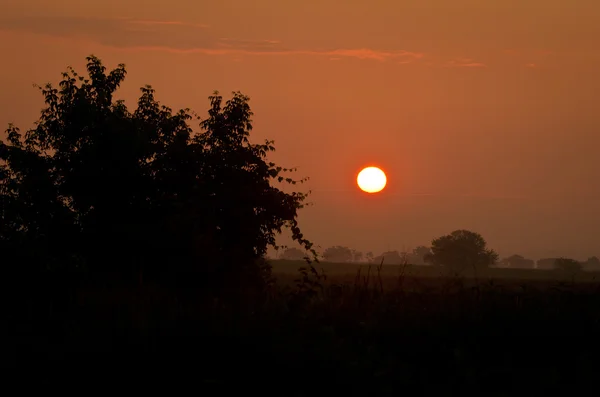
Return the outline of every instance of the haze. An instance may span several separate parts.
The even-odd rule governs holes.
[[[517,253],[530,257],[566,256],[583,259],[600,253],[598,222],[600,218],[600,164],[596,153],[600,143],[600,76],[600,5],[596,1],[502,0],[321,1],[285,2],[272,0],[203,2],[178,0],[80,1],[3,0],[0,9],[0,101],[2,130],[12,121],[24,130],[31,127],[44,103],[33,83],[57,82],[68,64],[83,72],[85,57],[93,52],[110,68],[125,62],[129,74],[119,96],[133,107],[141,86],[148,83],[157,89],[158,100],[173,108],[190,107],[202,114],[208,109],[207,96],[217,89],[226,96],[237,89],[250,96],[255,118],[254,141],[274,138],[277,149],[273,159],[285,166],[298,166],[300,176],[309,176],[313,206],[300,212],[304,234],[323,247],[339,244],[376,252],[430,243],[433,238],[461,228],[478,231],[501,256]],[[385,194],[366,198],[355,186],[356,172],[369,163],[379,164],[389,176]]]

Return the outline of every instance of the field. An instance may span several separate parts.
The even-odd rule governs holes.
[[[371,285],[382,285],[385,290],[401,288],[405,291],[419,291],[424,288],[431,289],[443,288],[449,282],[453,283],[459,280],[466,286],[494,285],[500,287],[533,287],[548,288],[567,285],[577,286],[577,288],[594,287],[596,282],[600,282],[600,272],[580,272],[572,273],[556,270],[489,268],[475,272],[471,269],[466,269],[458,275],[449,272],[443,268],[430,266],[341,263],[320,262],[312,264],[317,270],[326,275],[326,284],[352,284],[360,281],[361,285],[367,282]],[[270,260],[273,272],[279,282],[283,284],[291,284],[298,275],[298,268],[307,267],[306,261]]]
[[[537,396],[549,393],[584,395],[595,388],[600,354],[600,298],[594,273],[571,275],[550,271],[490,269],[483,274],[460,277],[444,274],[437,268],[404,266],[360,267],[355,265],[319,263],[314,266],[325,271],[327,280],[319,273],[297,273],[304,262],[275,261],[272,267],[278,282],[264,300],[244,296],[226,301],[203,301],[200,291],[153,283],[116,287],[80,285],[73,289],[54,280],[13,292],[13,317],[6,311],[12,336],[5,348],[5,374],[22,385],[84,388],[107,379],[139,391],[167,387],[171,391],[189,389],[210,395],[239,392],[278,396],[342,395],[346,396],[445,395]]]

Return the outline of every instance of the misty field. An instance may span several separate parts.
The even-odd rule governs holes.
[[[12,292],[13,310],[5,312],[14,336],[5,350],[18,366],[21,381],[33,376],[41,386],[62,386],[67,376],[72,387],[85,387],[106,370],[113,382],[144,389],[162,386],[172,390],[192,387],[201,392],[219,393],[247,391],[279,396],[352,395],[362,396],[419,395],[542,395],[547,392],[580,393],[591,389],[598,366],[600,326],[600,298],[593,274],[579,274],[580,281],[554,272],[490,269],[479,278],[436,275],[434,268],[400,266],[364,267],[338,264],[314,263],[315,268],[325,268],[326,280],[319,271],[297,272],[305,263],[273,262],[273,274],[278,281],[270,287],[270,293],[255,300],[249,295],[207,300],[200,289],[154,281],[137,287],[93,284],[62,277],[41,281]]]
[[[386,290],[401,288],[406,291],[414,290],[418,291],[424,288],[440,288],[449,283],[456,283],[459,279],[461,284],[467,286],[495,285],[497,287],[529,287],[550,288],[559,285],[575,285],[579,288],[594,288],[596,282],[600,281],[600,272],[583,271],[573,272],[558,270],[487,268],[475,270],[467,269],[459,274],[453,273],[442,267],[409,265],[394,265],[358,263],[341,263],[319,262],[311,265],[326,276],[324,282],[328,284],[368,283],[373,286],[380,286]],[[280,260],[270,260],[274,274],[279,282],[283,284],[293,283],[297,277],[298,269],[307,266],[306,261]]]

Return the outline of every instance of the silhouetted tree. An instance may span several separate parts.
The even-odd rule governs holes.
[[[297,248],[288,248],[284,250],[280,257],[280,259],[287,260],[302,260],[308,255],[304,253],[304,252]]]
[[[586,270],[590,270],[595,271],[600,270],[600,259],[595,256],[591,256],[593,257],[588,258],[586,262],[584,263],[584,267]]]
[[[431,255],[431,248],[424,246],[417,246],[407,255],[407,259],[410,264],[419,265],[426,265],[427,263],[424,259],[429,255]]]
[[[406,254],[399,253],[399,252],[395,250],[393,251],[388,251],[383,253],[377,257],[373,258],[373,262],[377,264],[381,263],[382,259],[384,264],[392,265],[396,265],[403,264],[407,262],[407,258]]]
[[[496,262],[498,258],[498,254],[493,250],[487,248],[485,240],[480,234],[466,230],[456,230],[448,235],[437,238],[432,241],[431,254],[426,256],[426,261],[436,265],[444,266],[454,271],[459,272],[465,269],[476,269],[488,267]]]
[[[556,269],[572,273],[581,271],[583,267],[582,263],[576,260],[569,258],[557,258],[554,263]]]
[[[560,258],[542,258],[536,261],[536,267],[537,269],[548,270],[555,269],[555,265],[556,261]]]
[[[534,268],[534,260],[527,259],[520,255],[513,255],[508,257],[501,260],[500,265],[504,267],[511,268],[531,269]]]
[[[367,262],[371,263],[373,260],[374,256],[372,252],[370,251],[365,254],[365,259],[366,257]]]
[[[357,251],[353,250],[353,261],[356,262],[360,262],[362,261],[364,256],[362,252],[361,251]]]
[[[192,118],[188,109],[175,112],[157,101],[150,85],[142,88],[136,111],[130,112],[122,100],[114,100],[113,95],[125,78],[126,70],[122,64],[108,73],[98,58],[91,56],[87,58],[87,77],[81,76],[69,67],[57,89],[50,84],[40,88],[46,105],[34,129],[22,134],[15,126],[9,125],[7,143],[0,141],[0,249],[14,258],[25,259],[40,266],[86,265],[100,270],[118,262],[121,271],[134,265],[140,275],[142,267],[153,262],[163,269],[184,264],[222,275],[240,274],[252,269],[270,246],[276,246],[275,236],[285,228],[291,229],[293,239],[314,255],[312,245],[302,234],[297,221],[297,212],[308,195],[298,192],[286,193],[274,186],[272,182],[302,183],[284,175],[288,170],[266,160],[268,153],[274,150],[272,141],[253,145],[249,140],[252,124],[249,98],[236,91],[226,103],[216,91],[211,97],[208,118],[199,119],[200,131],[194,131],[188,123]]]
[[[343,263],[347,262],[351,262],[353,259],[353,254],[351,249],[347,247],[341,246],[334,246],[328,248],[324,251],[322,255],[325,260],[329,262]]]

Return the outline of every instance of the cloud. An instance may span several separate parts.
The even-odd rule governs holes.
[[[125,21],[132,24],[156,26],[165,25],[185,26],[189,26],[199,28],[209,28],[209,25],[205,24],[192,24],[186,23],[179,21],[173,21],[151,20],[138,20],[131,18],[116,18]]]
[[[285,47],[280,41],[271,39],[257,40],[241,39],[233,37],[218,37],[207,25],[186,23],[178,21],[146,20],[130,18],[96,18],[50,17],[0,18],[0,30],[23,31],[47,36],[88,40],[114,48],[142,50],[158,50],[182,53],[199,53],[211,55],[253,55],[257,56],[274,55],[293,55],[322,56],[330,58],[349,58],[380,61],[397,60],[407,63],[422,58],[424,54],[400,50],[394,51],[363,48],[321,49],[321,50]]]
[[[89,40],[104,45],[121,48],[144,46],[165,47],[179,50],[210,46],[216,41],[205,25],[189,24],[176,21],[164,21],[142,20],[130,18],[98,18],[52,17],[0,18],[0,29],[16,31],[23,31],[47,36]]]
[[[447,67],[457,67],[478,68],[487,67],[487,65],[483,63],[474,61],[473,59],[467,58],[456,58],[458,59],[451,60],[447,62],[444,66]]]
[[[325,51],[325,54],[334,57],[338,56],[341,57],[352,57],[360,59],[369,59],[383,61],[390,59],[403,58],[419,59],[423,57],[423,53],[418,53],[406,51],[379,51],[364,48],[360,49],[340,49],[329,51]]]

